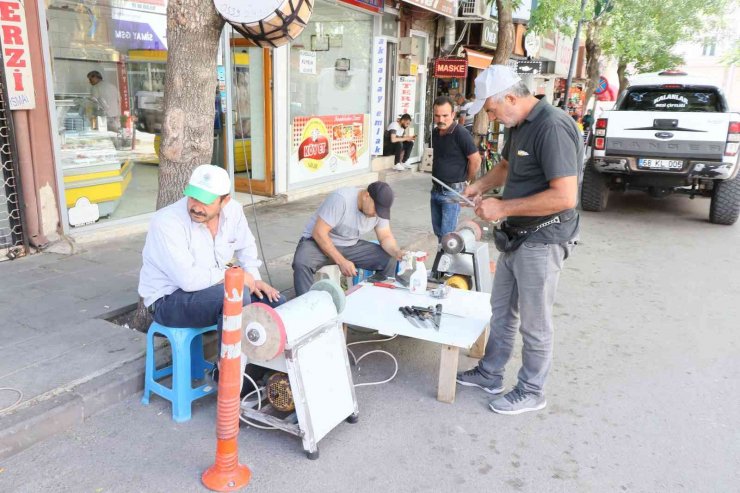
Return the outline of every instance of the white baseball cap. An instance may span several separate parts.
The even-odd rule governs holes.
[[[231,182],[228,174],[226,170],[220,167],[209,164],[203,164],[195,168],[184,191],[184,195],[191,197],[207,205],[211,204],[219,197],[230,193],[231,189]]]
[[[502,65],[491,65],[478,75],[475,80],[475,99],[468,113],[474,115],[480,112],[488,97],[495,95],[510,88],[521,80],[521,77],[512,71],[508,66]]]

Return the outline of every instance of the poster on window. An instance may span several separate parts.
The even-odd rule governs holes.
[[[289,177],[289,182],[293,184],[309,181],[355,171],[368,169],[370,165],[369,138],[369,114],[353,114],[351,115],[302,116],[293,118],[292,133],[292,142]]]
[[[399,76],[396,91],[396,106],[398,115],[408,114],[414,117],[416,90],[416,76]]]
[[[143,49],[148,50],[167,50],[166,33],[166,14],[167,4],[166,0],[140,0],[136,1],[124,0],[114,0],[113,4],[112,15],[114,22],[113,40],[116,47],[125,50]]]

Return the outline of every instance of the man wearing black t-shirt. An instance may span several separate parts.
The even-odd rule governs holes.
[[[454,104],[450,98],[442,96],[436,99],[433,105],[433,115],[435,127],[432,133],[431,140],[433,151],[433,168],[432,175],[458,192],[462,192],[470,181],[474,179],[481,165],[481,158],[473,142],[472,135],[455,121]],[[439,241],[446,234],[455,230],[460,209],[460,204],[455,199],[455,195],[433,181],[430,200],[433,230]]]
[[[504,65],[492,65],[476,78],[476,102],[473,109],[484,107],[490,119],[498,120],[511,130],[502,152],[502,161],[463,192],[476,203],[476,214],[483,219],[493,222],[504,218],[516,235],[528,234],[518,248],[500,253],[497,261],[491,299],[492,314],[489,339],[486,350],[477,367],[458,374],[457,380],[461,385],[478,387],[491,394],[502,393],[504,368],[511,356],[517,330],[523,335],[522,366],[519,372],[517,385],[503,396],[491,401],[489,407],[496,413],[515,414],[542,409],[546,405],[544,385],[552,360],[554,326],[552,320],[552,310],[560,272],[564,261],[570,254],[575,244],[579,229],[579,217],[575,210],[578,188],[579,160],[582,150],[582,140],[575,124],[567,113],[535,98],[517,75]],[[481,198],[488,189],[505,185],[503,198]]]

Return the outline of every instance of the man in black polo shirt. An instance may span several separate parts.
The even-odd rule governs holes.
[[[433,151],[433,168],[432,175],[460,193],[464,190],[468,182],[474,179],[480,167],[481,158],[473,142],[472,135],[455,121],[454,104],[450,98],[444,96],[436,99],[433,105],[433,115],[435,127],[432,133],[431,140]],[[433,230],[439,241],[446,234],[455,230],[460,209],[460,204],[455,199],[453,193],[433,182],[430,201]]]
[[[553,334],[552,309],[559,276],[564,260],[570,255],[579,231],[579,218],[576,212],[579,166],[582,142],[578,129],[567,113],[535,98],[517,76],[505,65],[493,65],[476,78],[476,103],[473,110],[484,107],[490,119],[496,119],[512,130],[502,152],[503,160],[483,177],[468,187],[463,193],[477,202],[476,214],[484,220],[494,221],[506,218],[506,222],[517,235],[529,233],[523,243],[516,249],[502,253],[498,257],[491,298],[492,314],[489,339],[484,356],[475,368],[458,374],[457,381],[462,385],[478,387],[492,394],[502,393],[504,368],[511,356],[517,329],[521,332],[523,341],[522,362],[517,385],[503,396],[492,400],[489,405],[495,413],[514,414],[542,409],[546,405],[544,385],[552,360]],[[482,199],[482,193],[505,184],[503,197]]]

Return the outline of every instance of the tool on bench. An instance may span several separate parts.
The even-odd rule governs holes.
[[[408,321],[413,325],[418,328],[426,328],[421,325],[421,319],[419,319],[414,311],[409,307],[399,307],[399,310]]]
[[[435,330],[439,330],[441,321],[442,311],[442,305],[437,303],[436,307],[432,306],[427,307],[411,306],[400,307],[399,310],[412,324],[418,328],[429,328],[428,322],[431,322]]]
[[[386,288],[391,289],[397,289],[408,290],[409,288],[402,286],[398,286],[394,284],[383,282],[373,282],[372,285],[374,286]]]

